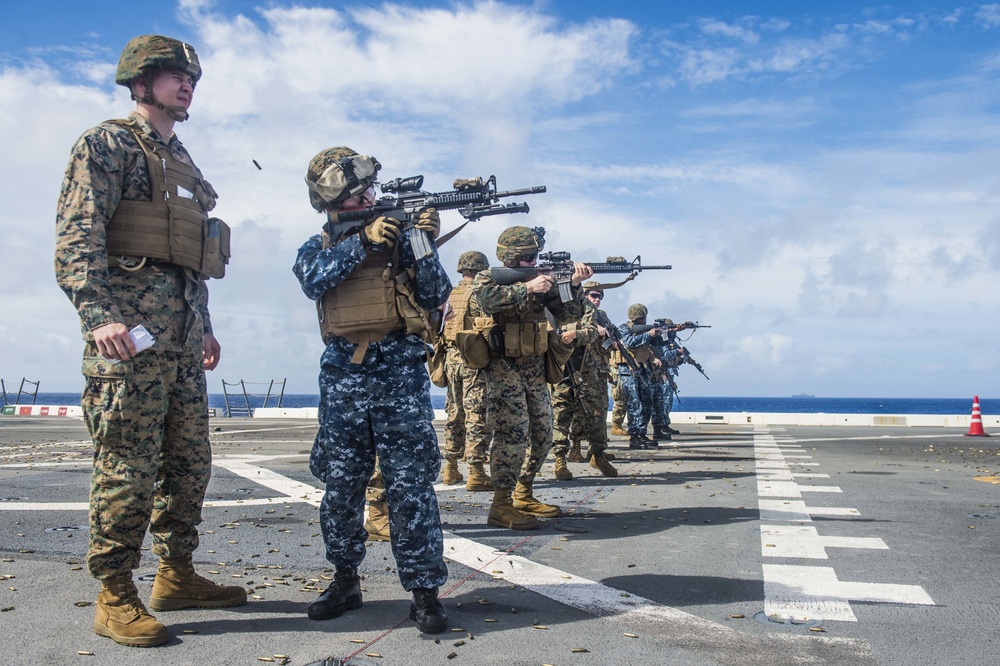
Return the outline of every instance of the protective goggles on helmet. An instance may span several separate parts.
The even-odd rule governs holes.
[[[323,172],[315,181],[307,181],[309,188],[315,192],[324,200],[330,202],[337,202],[359,195],[369,188],[375,181],[377,173],[381,166],[376,158],[366,155],[344,156],[329,164]]]

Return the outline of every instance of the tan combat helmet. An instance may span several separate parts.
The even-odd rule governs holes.
[[[466,271],[480,272],[489,268],[489,261],[487,257],[484,253],[477,251],[467,251],[461,255],[458,261],[457,270],[460,274]]]
[[[358,153],[350,148],[343,146],[338,146],[323,150],[313,157],[309,164],[305,178],[309,191],[310,204],[318,211],[322,212],[328,210],[330,206],[362,193],[375,182],[381,165],[376,158]]]
[[[167,107],[153,98],[152,87],[152,78],[154,71],[161,69],[177,70],[187,74],[192,78],[192,82],[195,86],[201,77],[202,72],[198,58],[194,50],[190,45],[175,39],[158,35],[143,35],[131,39],[123,50],[118,65],[115,79],[117,84],[127,87],[131,90],[133,82],[144,77],[145,93],[141,99],[136,99],[133,92],[132,99],[138,102],[149,104],[162,110],[175,121],[182,122],[190,116],[183,107]]]
[[[535,255],[544,247],[544,228],[540,227],[531,228],[524,226],[512,226],[503,231],[499,236],[496,254],[497,258],[505,265],[516,264],[522,256]]]
[[[605,293],[603,287],[600,282],[592,281],[588,281],[582,284],[583,293],[593,292],[600,293],[603,298]]]
[[[635,303],[637,304],[630,305],[627,311],[627,316],[630,321],[634,322],[648,315],[648,309],[642,303]]]

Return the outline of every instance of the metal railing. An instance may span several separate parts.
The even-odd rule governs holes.
[[[22,378],[19,388],[16,394],[12,391],[8,391],[4,380],[0,379],[0,396],[2,396],[2,406],[10,405],[27,404],[35,405],[40,382],[36,381],[32,381]],[[30,402],[22,402],[22,398],[27,399],[28,397],[32,398]],[[26,385],[31,389],[26,391]],[[13,400],[8,396],[14,396]]]
[[[235,382],[228,382],[222,380],[225,404],[226,404],[224,416],[231,417],[252,417],[255,409],[268,407],[269,401],[276,400],[278,409],[283,406],[283,396],[286,379],[267,382],[250,382],[243,380]],[[254,393],[248,387],[267,386],[266,392],[260,393]]]

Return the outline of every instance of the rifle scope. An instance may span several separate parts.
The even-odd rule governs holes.
[[[381,184],[380,188],[383,193],[419,192],[423,184],[423,174],[406,178],[398,178]]]

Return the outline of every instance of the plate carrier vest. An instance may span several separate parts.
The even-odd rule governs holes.
[[[418,336],[431,345],[436,339],[437,329],[431,323],[427,312],[417,304],[412,283],[415,276],[415,265],[400,273],[398,266],[397,251],[383,253],[369,252],[344,281],[335,287],[327,290],[316,302],[321,333],[325,344],[329,344],[333,336],[341,337],[358,346],[351,359],[352,364],[361,364],[369,344],[382,340],[392,330],[401,330]],[[323,233],[323,248],[332,247],[327,233]]]
[[[120,257],[142,257],[164,261],[192,269],[205,277],[222,278],[231,255],[229,225],[217,218],[209,218],[205,211],[215,203],[202,200],[212,188],[201,179],[193,166],[175,159],[167,146],[154,146],[142,132],[137,120],[131,119],[108,121],[132,131],[146,158],[152,196],[152,201],[121,200],[107,226],[107,254],[110,260]],[[186,190],[190,196],[178,194],[178,188]]]
[[[464,279],[454,286],[449,297],[449,303],[454,313],[453,317],[444,323],[443,338],[447,344],[452,345],[456,343],[456,335],[459,331],[474,330],[474,318],[467,315],[472,294],[472,282]]]

